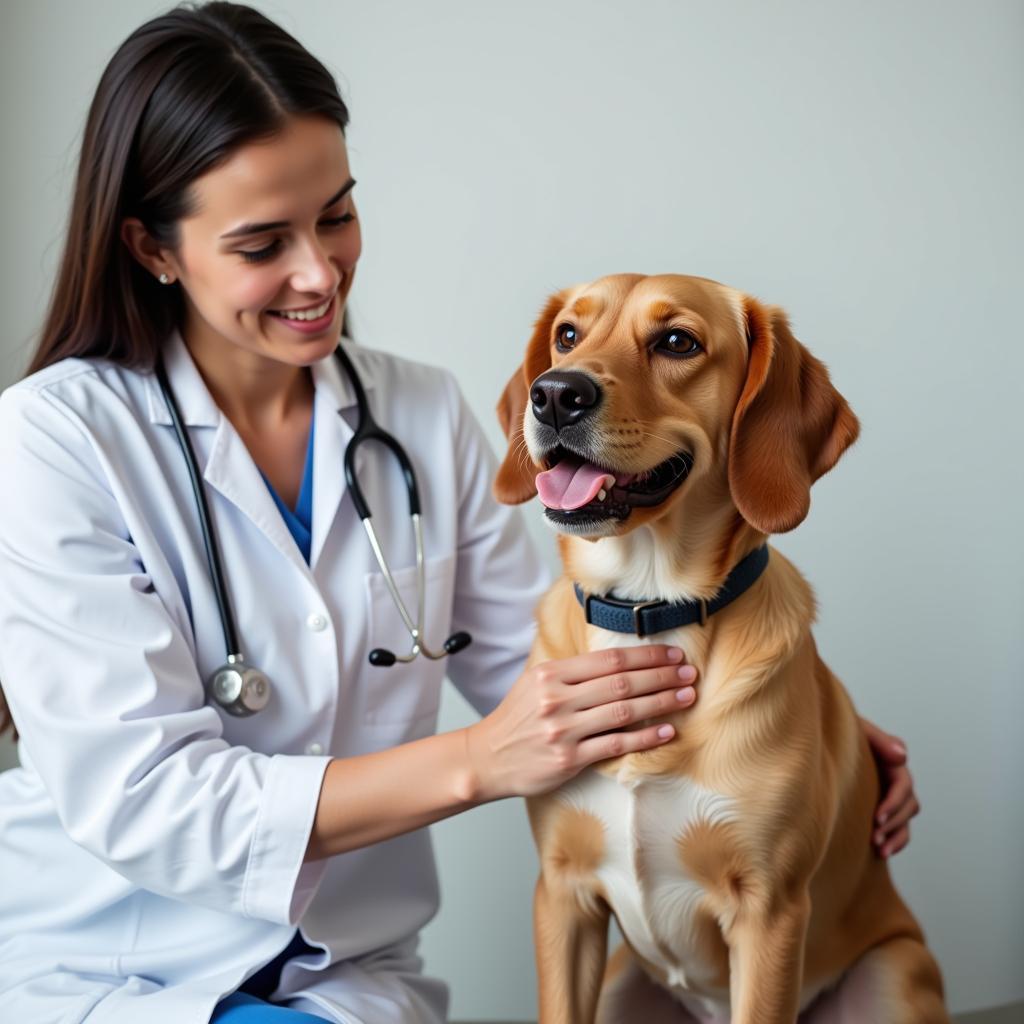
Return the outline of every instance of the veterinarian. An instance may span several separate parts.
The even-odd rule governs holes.
[[[450,372],[355,345],[343,333],[344,310],[362,245],[344,133],[349,116],[329,72],[284,31],[249,8],[218,3],[154,18],[123,43],[103,73],[88,116],[62,262],[29,375],[0,396],[0,673],[19,740],[20,767],[0,775],[0,999],[6,1020],[253,1024],[440,1022],[446,1018],[447,986],[423,974],[416,938],[439,904],[427,824],[487,801],[548,791],[610,753],[667,743],[658,726],[624,730],[621,709],[635,722],[692,704],[695,674],[682,653],[659,645],[574,658],[523,671],[533,634],[532,611],[548,580],[516,514],[492,501],[493,457]],[[917,806],[899,742],[866,724],[888,787],[878,841],[883,855],[901,848]],[[420,584],[407,478],[390,447],[361,444],[346,479],[345,452],[368,414],[407,451],[418,486],[425,563]],[[468,729],[435,735],[440,688],[446,673],[483,718]],[[357,488],[392,576],[384,572],[357,509]],[[422,596],[424,629],[414,642],[398,597],[415,629]]]

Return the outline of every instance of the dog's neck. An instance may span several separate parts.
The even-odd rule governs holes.
[[[745,523],[734,509],[724,509],[719,516],[703,519],[701,529],[688,532],[674,522],[663,522],[641,527],[622,536],[603,538],[595,542],[569,537],[560,538],[563,559],[571,578],[580,584],[585,592],[627,599],[679,601],[713,598],[734,566],[747,554],[764,543],[767,537]]]
[[[563,536],[559,541],[567,575],[588,593],[635,600],[693,601],[713,599],[734,566],[768,539],[731,509],[718,518],[703,518],[704,530],[698,534],[679,529],[679,521],[668,531],[658,529],[658,524],[640,527],[626,535],[593,542]],[[746,594],[758,595],[753,601],[745,595],[707,619],[707,626],[691,625],[678,632],[652,637],[650,643],[670,636],[686,650],[687,661],[700,671],[703,708],[725,714],[733,702],[743,702],[770,683],[774,673],[797,649],[815,620],[815,599],[810,585],[786,558],[773,549],[767,568]],[[598,649],[620,643],[619,635],[589,625],[587,649]],[[726,637],[721,650],[746,652],[738,659],[732,656],[722,671],[716,670],[713,660],[716,641]],[[574,614],[585,614],[573,598]],[[664,757],[672,758],[667,747]]]

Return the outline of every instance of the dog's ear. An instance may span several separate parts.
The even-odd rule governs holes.
[[[549,297],[535,324],[523,361],[509,380],[498,402],[496,409],[498,418],[508,442],[508,449],[495,478],[492,491],[498,501],[507,504],[517,504],[527,501],[536,495],[535,478],[537,471],[530,458],[523,433],[523,421],[529,402],[529,388],[533,381],[551,366],[550,338],[554,320],[564,305],[569,291],[563,290]]]
[[[795,528],[808,514],[811,484],[829,470],[858,436],[860,424],[843,397],[832,384],[826,367],[793,336],[785,313],[778,307],[766,307],[747,296],[745,304],[749,357],[746,382],[733,415],[728,472],[732,497],[743,518],[763,533],[781,533]]]

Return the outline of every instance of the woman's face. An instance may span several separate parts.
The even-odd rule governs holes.
[[[361,235],[352,196],[353,186],[343,134],[336,122],[317,116],[291,117],[283,131],[268,140],[243,146],[231,158],[192,183],[196,212],[180,222],[180,245],[169,261],[185,295],[187,311],[183,334],[193,348],[227,343],[293,366],[304,366],[328,356],[338,342],[344,306],[361,250]],[[297,311],[314,318],[297,320]]]

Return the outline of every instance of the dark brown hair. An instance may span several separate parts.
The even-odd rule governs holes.
[[[184,4],[143,24],[122,43],[104,70],[89,110],[80,155],[67,234],[41,336],[27,371],[29,375],[66,357],[102,357],[126,366],[149,369],[171,329],[182,324],[183,302],[179,285],[162,286],[137,262],[119,236],[124,217],[138,217],[155,240],[173,250],[179,243],[178,221],[193,211],[190,183],[230,157],[240,146],[278,133],[289,116],[319,114],[336,122],[344,133],[349,114],[329,71],[287,32],[250,6],[219,2]],[[0,732],[13,723],[0,690]]]

